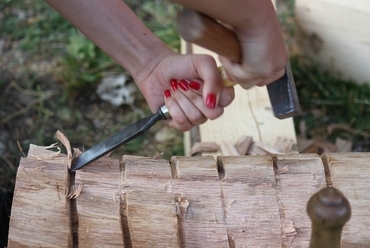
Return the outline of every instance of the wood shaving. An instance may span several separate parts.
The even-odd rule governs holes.
[[[19,140],[17,140],[17,144],[18,148],[23,155],[23,157],[26,157],[25,153],[24,153],[21,145],[20,144]]]
[[[71,192],[66,196],[70,199],[74,199],[78,197],[81,193],[82,191],[83,185],[82,183],[78,183],[76,187],[76,183],[75,185],[73,185]]]
[[[277,170],[277,174],[279,175],[285,173],[289,170],[289,167],[287,166],[282,167],[284,168],[280,168]]]
[[[156,152],[156,153],[153,157],[153,159],[158,159],[162,157],[164,153],[162,152],[160,153]]]
[[[68,169],[71,169],[71,165],[73,157],[73,155],[71,149],[70,143],[69,141],[63,133],[58,130],[55,135],[55,136],[65,147],[67,152],[68,160],[68,165],[67,163]]]
[[[82,151],[81,150],[77,148],[73,148],[73,153],[74,151],[75,156],[78,156],[82,154]]]

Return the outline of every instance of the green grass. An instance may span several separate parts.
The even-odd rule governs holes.
[[[359,142],[368,142],[370,131],[370,86],[367,84],[358,84],[352,81],[340,79],[340,76],[331,74],[320,69],[319,65],[304,57],[300,57],[296,56],[291,59],[292,66],[299,95],[301,105],[304,111],[304,116],[296,118],[296,123],[297,131],[299,132],[298,126],[300,121],[305,121],[310,137],[322,137],[334,142],[337,137],[352,140],[354,143]],[[342,124],[341,128],[336,128],[334,132],[330,132],[330,126]]]

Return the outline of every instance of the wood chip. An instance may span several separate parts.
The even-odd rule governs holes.
[[[276,149],[263,143],[264,142],[253,142],[252,146],[251,147],[248,151],[248,155],[259,155],[274,154],[278,154],[282,153],[280,152]]]
[[[253,139],[251,136],[242,136],[242,137],[238,139],[238,140],[234,146],[240,155],[246,155],[251,145],[252,145]]]
[[[293,140],[280,137],[278,137],[275,143],[274,148],[276,148],[279,152],[284,153],[288,153],[292,152],[294,144],[294,142]]]
[[[351,141],[339,138],[337,138],[335,144],[337,153],[338,152],[351,152],[352,150],[352,143]]]
[[[192,156],[206,152],[216,152],[219,150],[219,146],[214,142],[196,142],[191,149],[190,153],[191,155]]]
[[[221,151],[223,156],[240,156],[239,152],[237,150],[231,143],[231,142],[224,140],[222,140],[220,144],[220,149]]]

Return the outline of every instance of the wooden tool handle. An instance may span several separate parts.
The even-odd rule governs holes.
[[[307,205],[307,212],[311,219],[312,223],[312,230],[311,235],[310,248],[341,248],[341,235],[343,227],[350,218],[351,214],[351,209],[348,200],[343,196],[341,192],[336,189],[331,187],[328,187],[321,190],[310,198]]]
[[[239,42],[234,32],[224,26],[213,19],[207,16],[193,11],[188,9],[184,8],[179,14],[177,18],[177,24],[178,30],[183,39],[187,41],[198,45],[206,48],[217,53],[222,56],[226,57],[235,62],[240,64],[242,55]]]

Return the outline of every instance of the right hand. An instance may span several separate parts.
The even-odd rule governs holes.
[[[162,105],[164,101],[172,118],[166,122],[170,126],[182,131],[190,130],[194,126],[204,123],[209,119],[215,119],[222,115],[225,107],[231,103],[235,96],[233,87],[227,88],[222,85],[221,77],[214,58],[208,55],[179,55],[172,52],[164,55],[158,56],[157,61],[152,61],[145,72],[141,73],[139,77],[135,79],[149,106],[154,113]],[[176,80],[177,84],[177,89],[171,88],[170,82]],[[197,85],[196,89],[189,87],[191,80]],[[170,97],[164,97],[163,93],[168,90],[170,91]],[[213,102],[209,105],[209,96],[214,95]],[[177,83],[185,79],[184,84],[180,87]]]

